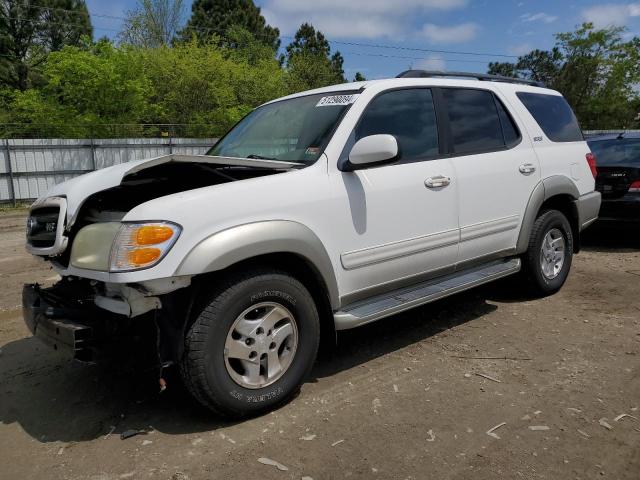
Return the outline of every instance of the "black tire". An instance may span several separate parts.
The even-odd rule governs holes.
[[[316,306],[309,292],[299,281],[285,273],[269,269],[257,269],[250,272],[240,273],[231,276],[204,300],[204,306],[185,335],[185,348],[180,367],[182,378],[188,390],[201,404],[220,415],[233,418],[257,415],[275,408],[288,401],[299,391],[315,362],[320,336],[320,324]],[[289,310],[297,327],[298,341],[294,356],[284,374],[273,383],[263,388],[246,388],[235,381],[228,372],[224,357],[225,343],[228,334],[236,319],[242,312],[260,302],[275,302]]]
[[[530,238],[527,252],[523,256],[523,277],[530,292],[537,296],[547,296],[556,292],[563,286],[569,273],[572,261],[574,245],[572,230],[569,222],[564,214],[557,210],[547,210],[540,213],[534,224]],[[554,278],[548,278],[543,272],[541,264],[542,254],[542,246],[545,236],[554,229],[559,230],[564,238],[564,261],[560,270]]]

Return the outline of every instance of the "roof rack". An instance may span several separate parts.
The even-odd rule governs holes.
[[[483,81],[489,81],[509,83],[522,84],[541,87],[544,87],[544,83],[532,80],[495,75],[478,73],[462,72],[429,71],[429,70],[406,70],[395,77],[398,78],[419,78],[448,77],[471,78]]]

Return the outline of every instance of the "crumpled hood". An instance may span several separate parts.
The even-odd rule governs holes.
[[[299,164],[288,162],[267,160],[226,157],[218,157],[202,155],[182,155],[172,154],[149,159],[132,161],[88,173],[56,185],[34,203],[32,207],[36,207],[41,202],[50,197],[66,197],[67,211],[67,217],[66,228],[71,227],[74,223],[81,206],[87,198],[97,192],[120,185],[126,176],[164,163],[174,162],[197,163],[205,163],[213,165],[223,165],[283,169],[288,169]]]

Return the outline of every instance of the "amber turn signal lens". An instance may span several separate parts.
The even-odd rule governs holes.
[[[139,226],[135,235],[135,241],[137,245],[153,245],[165,242],[171,238],[174,232],[173,229],[167,226],[157,225]]]
[[[159,258],[161,254],[161,250],[157,248],[140,248],[128,252],[128,259],[130,264],[136,266],[141,266],[153,262]]]

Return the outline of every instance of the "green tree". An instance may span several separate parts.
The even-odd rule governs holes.
[[[138,0],[136,8],[127,12],[123,28],[119,35],[120,41],[127,44],[148,48],[153,48],[170,44],[176,35],[181,26],[184,9],[184,0]]]
[[[43,25],[40,37],[43,45],[47,51],[57,51],[68,45],[77,46],[81,44],[83,36],[92,37],[93,31],[88,10],[84,0],[47,0],[43,2],[38,0],[34,3],[41,5]]]
[[[254,50],[249,46],[247,51],[221,48],[218,38],[212,37],[209,43],[199,44],[193,41],[177,45],[172,48],[164,47],[145,51],[145,70],[153,86],[154,96],[148,100],[157,107],[159,122],[202,124],[194,128],[189,135],[222,135],[240,119],[258,105],[287,93],[284,81],[284,72],[268,47],[269,55],[261,59],[253,58]]]
[[[286,56],[282,56],[282,61],[286,63],[290,87],[293,91],[297,91],[345,82],[343,67],[344,60],[340,52],[335,52],[332,56],[330,46],[328,41],[322,32],[318,31],[309,23],[303,23],[297,31],[293,40],[286,48]]]
[[[318,55],[319,56],[329,57],[331,48],[328,41],[322,32],[318,30],[318,32],[310,23],[303,23],[297,31],[293,40],[286,48],[287,57],[298,54]]]
[[[39,0],[35,2],[28,0],[0,0],[0,48],[4,55],[0,59],[0,85],[25,90],[38,78],[38,68],[45,59],[48,52],[60,50],[64,45],[80,45],[83,36],[92,36],[92,29],[88,12],[84,1],[76,0]]]
[[[288,93],[284,71],[269,47],[255,40],[248,32],[236,29],[238,45],[232,48],[221,46],[218,38],[212,37],[208,43],[189,42],[155,48],[140,48],[125,44],[114,46],[110,41],[101,41],[81,47],[68,47],[50,54],[42,66],[42,86],[21,92],[17,90],[0,90],[1,120],[22,124],[19,135],[63,137],[119,136],[132,134],[128,131],[114,130],[109,124],[138,124],[181,123],[193,125],[179,134],[199,136],[221,135],[256,106]],[[159,130],[147,129],[133,135],[159,136]],[[247,34],[253,43],[242,41]]]
[[[592,24],[586,22],[573,32],[555,34],[556,44],[550,51],[535,50],[520,57],[516,63],[493,63],[489,65],[489,73],[508,74],[543,82],[549,87],[560,91],[571,105],[583,128],[614,128],[629,127],[636,121],[638,97],[637,85],[640,81],[640,40],[637,36],[627,41],[622,40],[623,28],[612,27],[596,30]]]
[[[516,64],[508,62],[490,62],[488,65],[488,72],[489,74],[502,76],[515,78],[519,77],[518,71],[516,67]]]
[[[114,133],[96,126],[102,124],[147,123],[155,117],[156,107],[148,102],[153,93],[151,82],[145,76],[143,59],[140,51],[129,48],[116,48],[109,42],[99,42],[90,48],[64,47],[61,51],[50,53],[42,69],[44,84],[41,89],[29,89],[23,92],[15,92],[11,103],[12,121],[24,124],[32,124],[42,135],[67,136],[74,132],[79,136],[110,136]]]
[[[256,39],[271,47],[275,53],[280,45],[279,30],[268,25],[265,19],[261,14],[260,8],[256,6],[252,0],[195,0],[192,5],[192,13],[187,25],[180,34],[182,40],[189,41],[194,35],[200,42],[208,42],[212,35],[221,42],[225,41],[226,32],[233,26],[239,26],[252,33]]]
[[[366,79],[362,73],[360,72],[356,72],[354,78],[354,82],[366,81]]]

